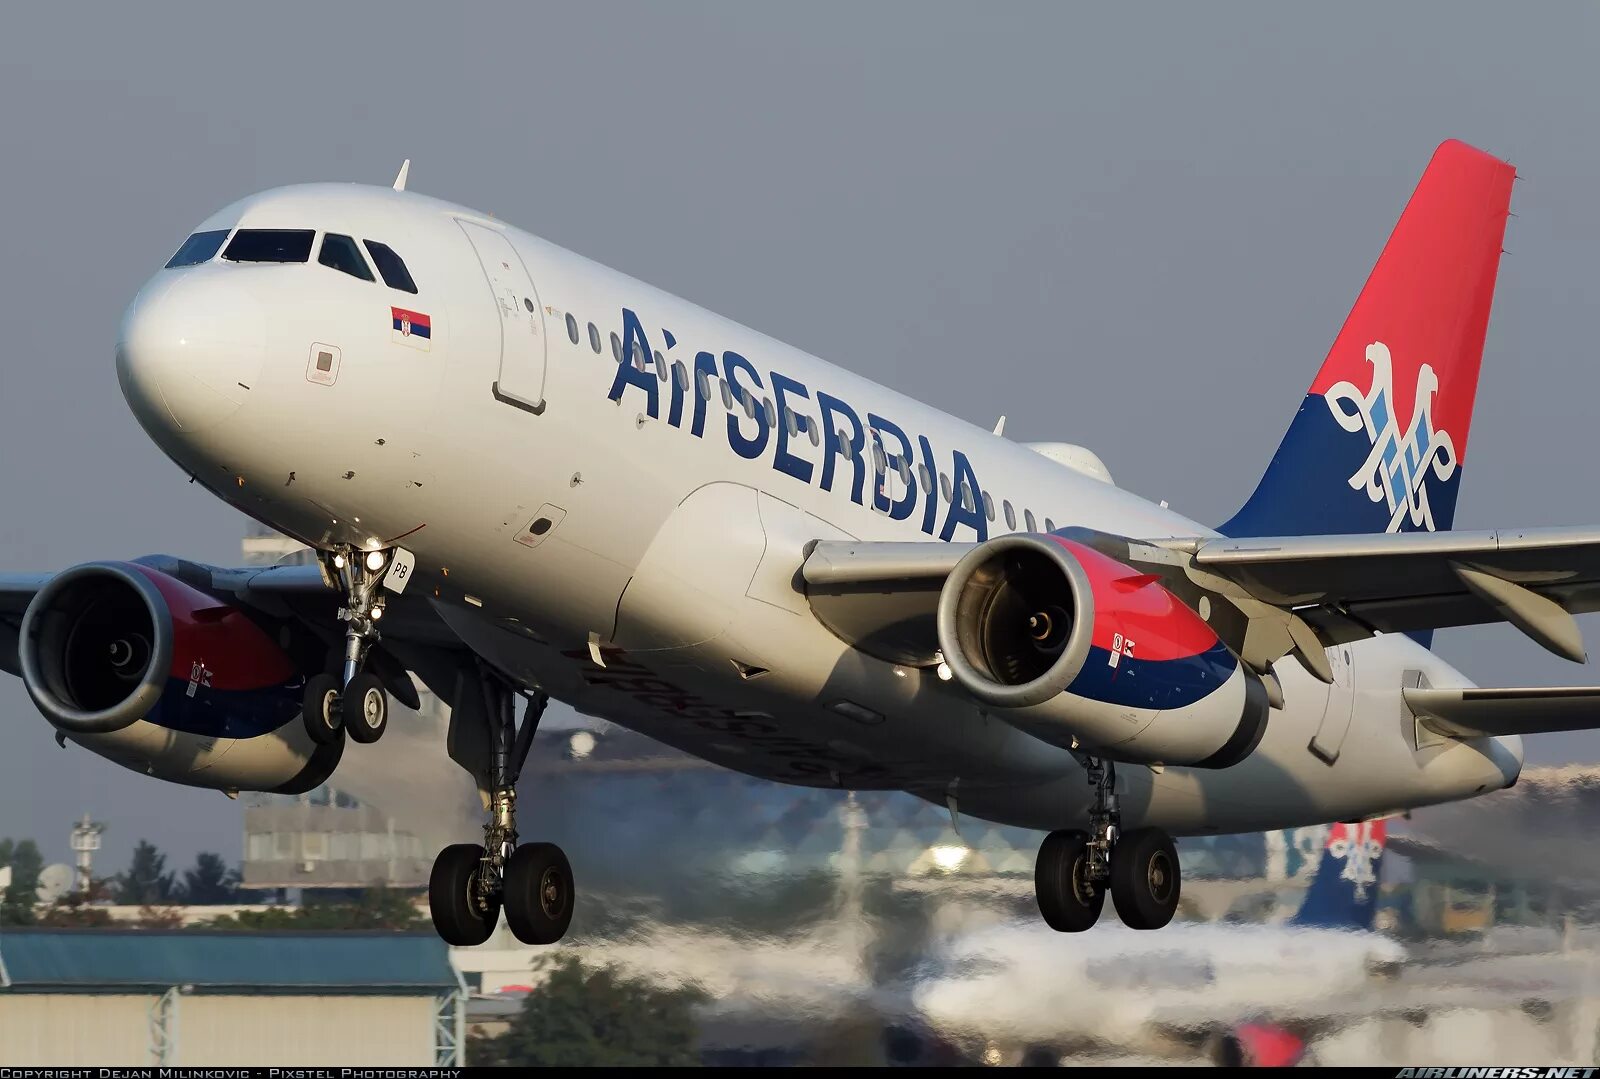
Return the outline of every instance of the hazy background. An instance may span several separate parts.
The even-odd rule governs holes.
[[[200,219],[255,189],[313,179],[389,184],[402,158],[412,157],[411,189],[472,205],[985,426],[1004,412],[1011,438],[1081,441],[1102,455],[1119,484],[1208,522],[1223,521],[1251,491],[1436,143],[1459,136],[1520,167],[1456,526],[1600,523],[1592,468],[1600,450],[1595,298],[1600,297],[1600,9],[1592,5],[1354,4],[822,4],[495,4],[12,6],[0,44],[0,328],[0,571],[51,570],[89,559],[166,552],[236,562],[243,519],[186,481],[139,432],[116,387],[111,348],[122,307]],[[65,859],[69,820],[86,810],[111,823],[98,871],[119,870],[142,835],[186,865],[200,848],[238,858],[241,811],[220,794],[150,782],[76,748],[58,749],[16,680],[0,676],[0,835],[38,838],[50,860]],[[1436,648],[1483,684],[1588,683],[1600,671],[1575,669],[1505,628],[1441,632]],[[1529,761],[1600,760],[1600,734],[1536,738]]]

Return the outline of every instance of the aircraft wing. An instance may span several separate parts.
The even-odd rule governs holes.
[[[1078,528],[1059,533],[1161,579],[1164,586],[1187,604],[1212,610],[1211,625],[1245,662],[1264,674],[1276,660],[1292,654],[1324,682],[1332,679],[1325,648],[1377,634],[1506,621],[1558,655],[1582,663],[1587,657],[1574,614],[1600,610],[1600,528],[1549,529],[1239,538],[1203,537],[1139,540]],[[943,579],[976,544],[827,542],[815,543],[800,572],[813,612],[838,635],[864,651],[892,662],[924,667],[938,661],[935,614]],[[1433,690],[1422,686],[1406,694],[1428,726],[1440,732],[1515,733],[1600,727],[1600,689]]]
[[[338,595],[323,579],[319,567],[309,566],[221,568],[165,556],[155,556],[136,560],[209,594],[234,601],[242,607],[272,618],[298,620],[332,641],[343,632],[337,618]],[[453,688],[448,676],[439,674],[448,665],[435,664],[441,650],[458,651],[464,648],[422,595],[390,595],[384,623],[385,650],[392,650],[403,665],[415,671],[439,691],[449,700]],[[0,670],[20,676],[17,644],[23,615],[36,593],[52,578],[52,574],[0,574]],[[416,690],[400,674],[400,665],[380,660],[380,675],[401,703],[416,707]]]
[[[20,677],[20,669],[17,658],[17,636],[23,612],[35,593],[49,579],[49,575],[0,574],[0,670]]]
[[[1331,644],[1383,632],[1403,632],[1506,620],[1555,653],[1582,663],[1586,658],[1572,614],[1600,610],[1600,528],[1558,528],[1511,531],[1429,532],[1158,541],[1158,546],[1187,556],[1193,570],[1239,589],[1253,600],[1298,612]]]

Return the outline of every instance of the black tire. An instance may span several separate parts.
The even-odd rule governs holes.
[[[387,726],[388,698],[381,681],[374,673],[364,671],[357,674],[344,689],[341,700],[344,728],[353,740],[360,743],[374,743],[382,736]]]
[[[575,904],[575,885],[568,860],[559,846],[549,843],[532,843],[517,847],[508,860],[505,871],[505,911],[508,924],[516,938],[525,944],[538,945],[554,944],[563,937],[571,921]]]
[[[336,744],[342,736],[343,722],[339,682],[334,676],[327,674],[317,674],[308,679],[303,693],[303,719],[311,739],[321,745]]]
[[[501,897],[493,894],[485,904],[480,903],[476,890],[476,881],[482,867],[484,848],[476,844],[456,844],[444,848],[435,859],[430,876],[428,897],[430,914],[437,933],[448,945],[473,946],[483,943],[492,935],[500,914]]]
[[[1181,871],[1175,845],[1169,835],[1159,828],[1141,828],[1126,833],[1116,842],[1111,856],[1110,891],[1118,917],[1130,928],[1142,930],[1158,929],[1168,924],[1176,911],[1181,893]]]
[[[1092,927],[1099,918],[1104,902],[1104,886],[1088,877],[1088,835],[1079,831],[1054,831],[1046,837],[1037,856],[1035,878],[1037,903],[1045,922],[1057,932],[1082,932]]]

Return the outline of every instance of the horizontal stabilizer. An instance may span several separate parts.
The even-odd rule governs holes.
[[[1439,734],[1461,738],[1500,735],[1524,735],[1600,728],[1600,687],[1533,687],[1529,688],[1480,688],[1458,689],[1408,688],[1403,691],[1406,702],[1423,726]]]

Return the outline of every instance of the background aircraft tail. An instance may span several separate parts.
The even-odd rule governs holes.
[[[1438,147],[1253,496],[1219,531],[1230,537],[1367,533],[1451,528],[1515,172],[1514,167],[1464,143],[1449,140]]]
[[[1376,913],[1381,864],[1387,840],[1386,823],[1381,820],[1355,824],[1337,823],[1331,826],[1315,875],[1303,898],[1301,907],[1288,923],[1293,926],[1370,930]]]

